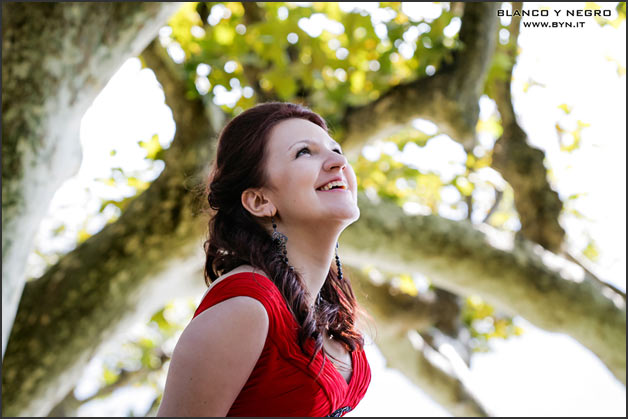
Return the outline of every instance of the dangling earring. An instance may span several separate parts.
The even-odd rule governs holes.
[[[294,267],[289,264],[287,254],[286,243],[288,239],[286,235],[281,233],[277,231],[277,226],[274,220],[274,216],[271,216],[271,220],[273,228],[272,238],[274,243],[279,247],[283,255],[282,258],[284,262],[288,265],[290,271],[294,271]]]
[[[342,267],[338,254],[338,243],[337,241],[335,253],[336,262],[338,273],[338,279],[341,280],[343,279],[342,268]]]

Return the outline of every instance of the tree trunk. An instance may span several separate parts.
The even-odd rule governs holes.
[[[54,194],[60,185],[78,171],[81,161],[79,127],[82,116],[106,83],[126,59],[139,53],[157,33],[159,29],[180,5],[173,3],[16,3],[2,4],[2,282],[2,351],[3,357],[25,281],[24,269],[34,236]]]

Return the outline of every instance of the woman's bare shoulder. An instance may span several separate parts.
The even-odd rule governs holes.
[[[236,296],[228,299],[207,309],[192,320],[184,330],[174,349],[169,369],[162,402],[157,416],[226,416],[232,404],[250,376],[263,350],[269,330],[269,319],[265,308],[260,302],[247,296]]]

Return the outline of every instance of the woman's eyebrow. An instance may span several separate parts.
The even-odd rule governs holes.
[[[316,142],[309,140],[305,139],[307,140],[302,140],[297,142],[290,146],[288,150],[292,149],[295,146],[301,143],[314,144],[316,144]],[[342,147],[336,141],[332,140],[332,146]]]

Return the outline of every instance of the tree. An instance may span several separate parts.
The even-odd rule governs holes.
[[[125,59],[140,52],[155,35],[159,28],[179,5],[173,4],[111,4],[81,5],[7,3],[2,5],[2,123],[2,219],[3,231],[2,254],[3,324],[2,349],[3,359],[7,342],[24,284],[24,268],[34,235],[56,189],[79,169],[81,157],[78,130],[81,118],[96,96]]]
[[[123,215],[64,256],[40,278],[26,283],[3,364],[3,404],[7,415],[43,415],[68,398],[81,369],[104,341],[134,319],[157,310],[176,294],[170,288],[177,277],[177,292],[185,293],[185,285],[198,281],[199,234],[205,229],[194,190],[204,179],[213,154],[212,142],[227,118],[261,100],[304,101],[328,120],[344,150],[354,162],[363,146],[375,138],[390,138],[401,150],[408,142],[423,146],[433,137],[408,125],[416,117],[433,121],[443,133],[462,144],[467,155],[466,174],[445,182],[437,176],[383,158],[374,165],[359,159],[355,166],[360,182],[360,219],[342,235],[343,260],[364,304],[385,330],[380,346],[392,365],[399,365],[413,381],[455,415],[485,415],[487,411],[459,375],[440,369],[433,356],[451,364],[451,355],[438,350],[438,341],[453,342],[467,365],[474,351],[465,296],[475,293],[506,314],[493,316],[508,327],[510,315],[518,314],[542,328],[568,334],[593,351],[619,380],[625,383],[625,295],[587,272],[579,282],[568,279],[538,256],[545,251],[566,257],[564,247],[565,233],[557,219],[564,205],[549,185],[541,151],[530,146],[515,116],[510,95],[510,76],[515,62],[519,20],[512,18],[508,45],[497,43],[497,3],[453,3],[430,23],[412,21],[396,3],[380,3],[394,17],[385,23],[387,38],[382,40],[366,14],[342,12],[336,3],[317,3],[309,7],[287,7],[277,3],[189,3],[170,20],[172,46],[178,44],[186,54],[182,64],[176,64],[156,39],[140,54],[145,65],[156,73],[178,128],[171,147],[152,156],[164,160],[166,169],[145,191],[123,205]],[[471,218],[474,204],[469,174],[491,164],[512,187],[495,195],[512,193],[521,228],[507,247],[492,244],[491,216],[500,211],[498,200],[480,224]],[[489,155],[477,157],[475,150],[480,95],[488,94],[499,106],[502,133]],[[400,288],[373,285],[360,269],[367,261],[393,276],[421,272],[432,281],[436,298],[426,298],[406,283]],[[199,65],[210,65],[210,86],[251,86],[253,94],[241,97],[234,106],[213,104],[213,94],[196,87]],[[458,188],[468,209],[468,220],[454,221],[438,215],[438,189],[448,184]],[[344,24],[344,32],[335,36],[328,31],[312,38],[297,24],[302,19],[316,19],[317,12]],[[407,215],[400,206],[413,200],[429,208],[433,215]],[[394,185],[399,178],[414,183],[421,194],[405,192]],[[458,18],[462,23],[458,35],[446,37],[444,29]],[[415,51],[407,56],[397,52],[404,42]],[[3,144],[3,162],[15,152]],[[422,23],[431,30],[417,30]]]

